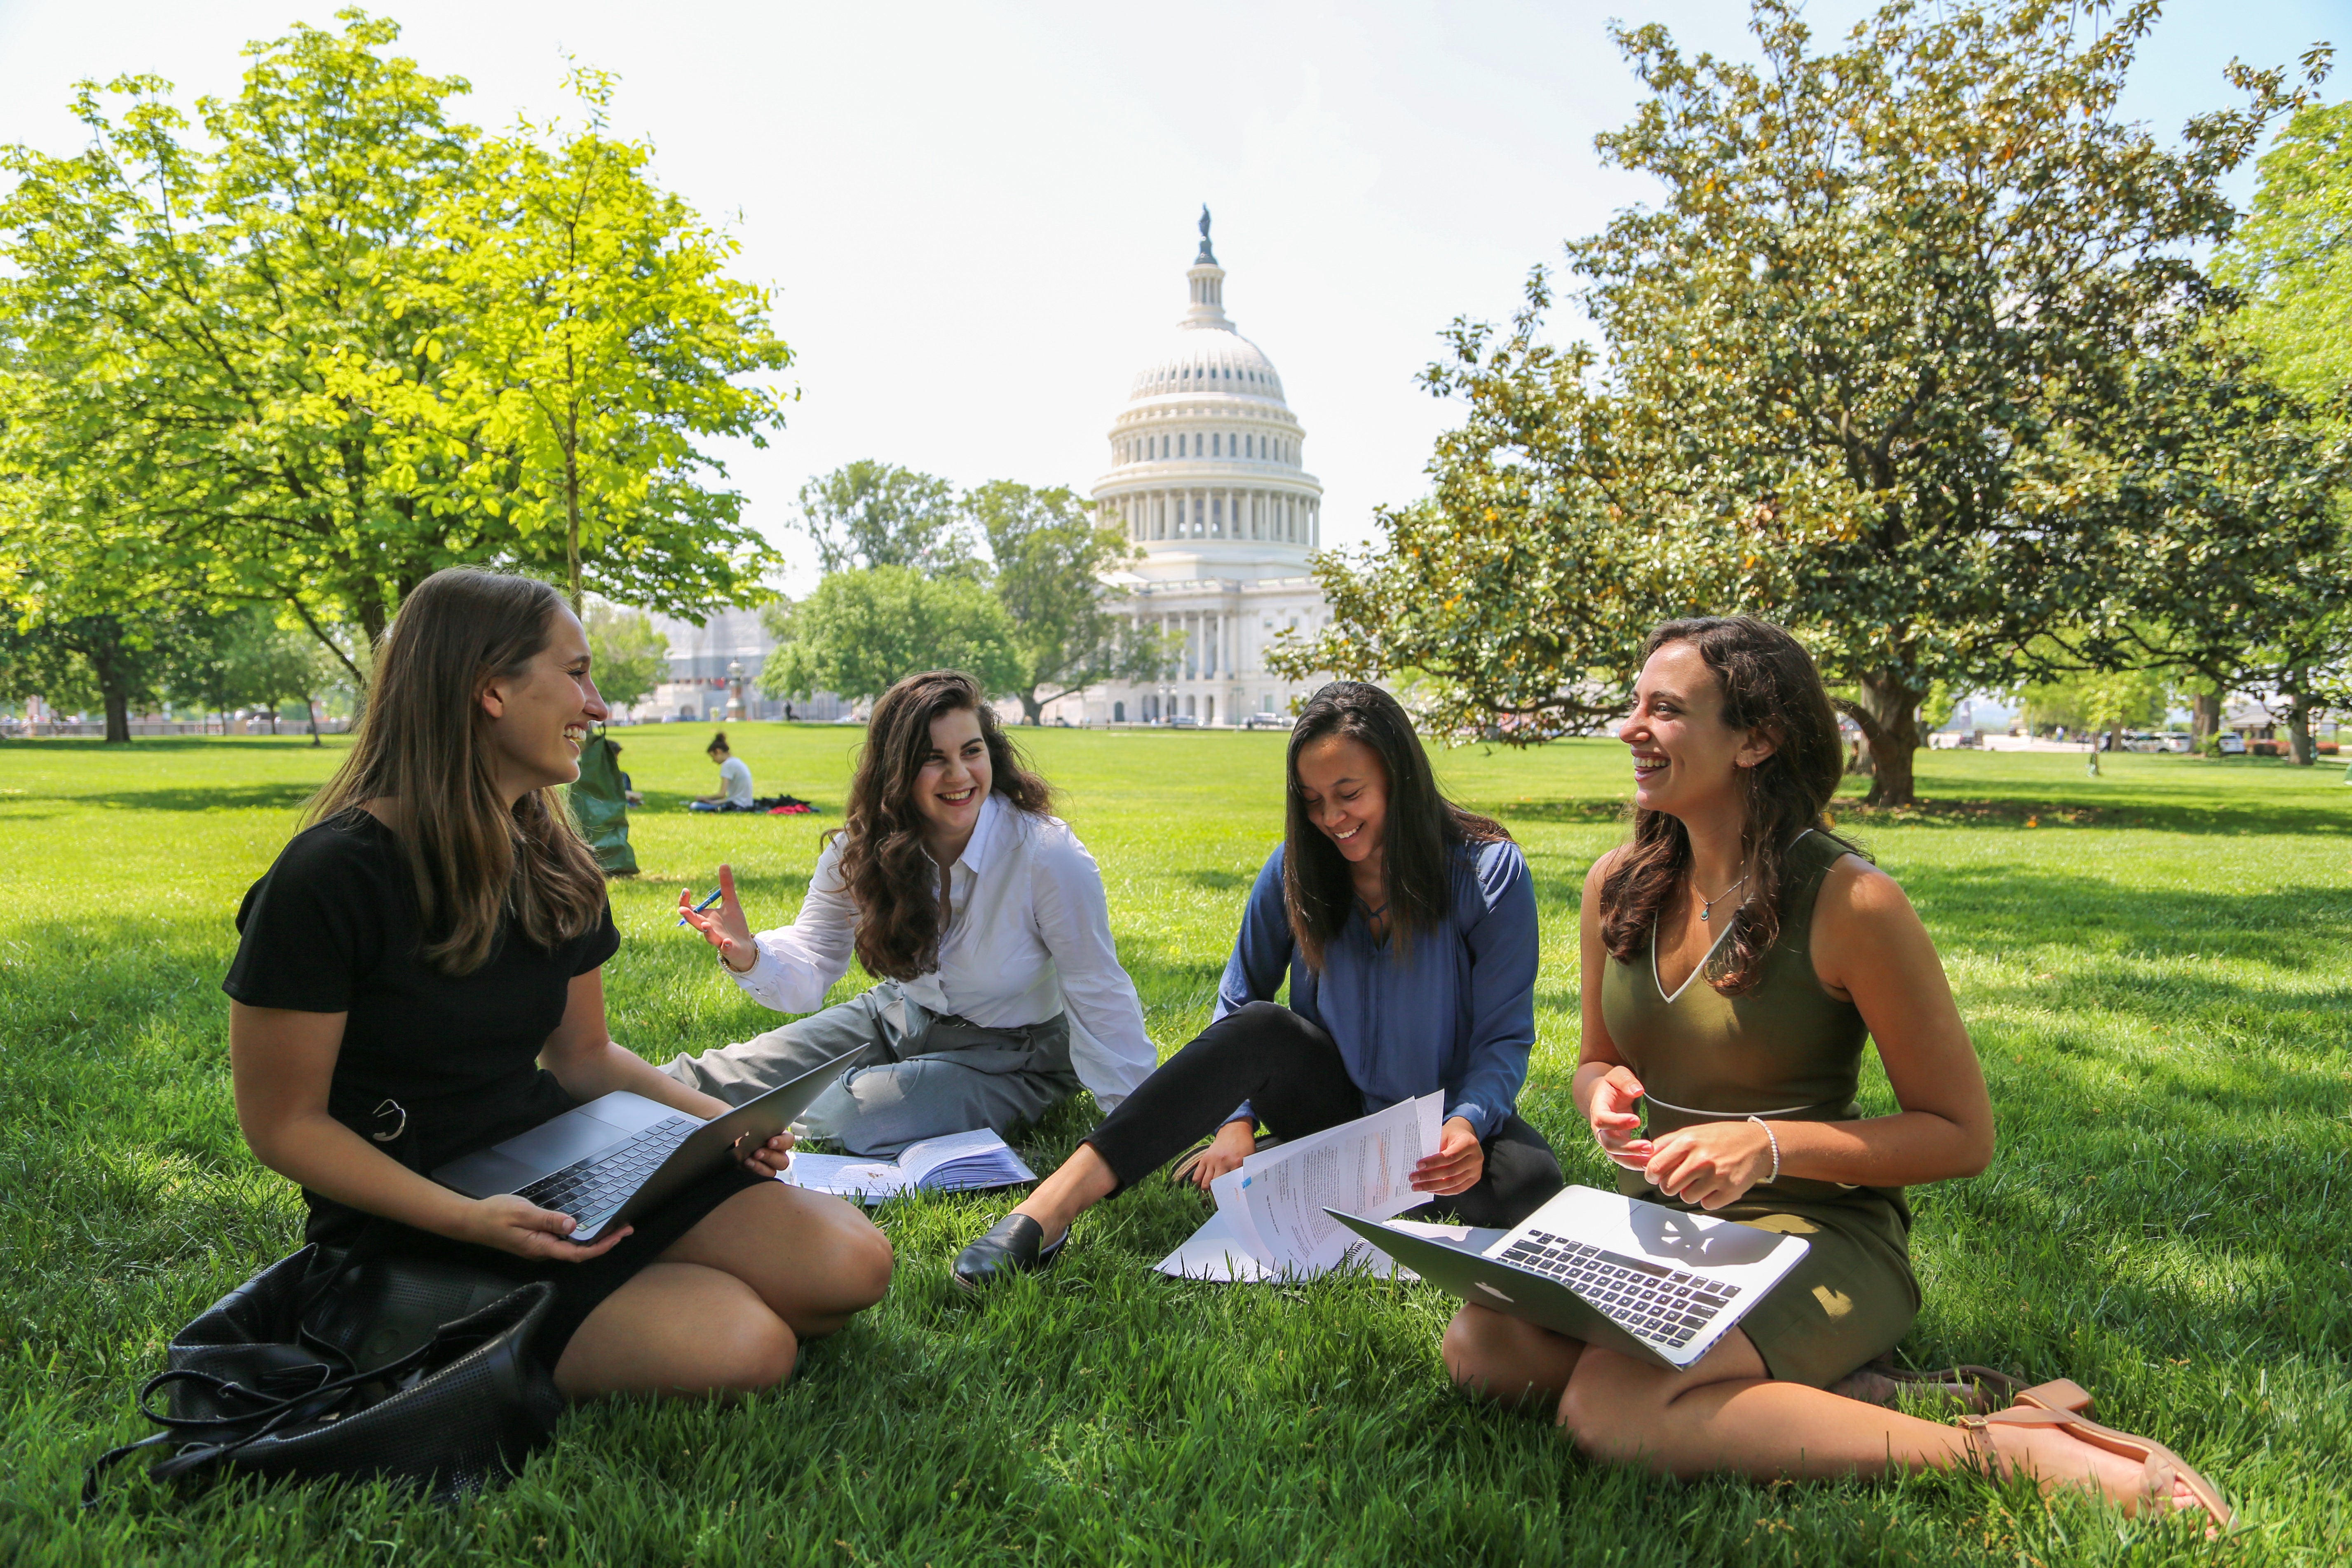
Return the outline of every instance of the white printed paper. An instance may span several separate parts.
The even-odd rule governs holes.
[[[1176,1277],[1230,1280],[1317,1276],[1352,1258],[1387,1274],[1394,1263],[1324,1213],[1326,1208],[1385,1220],[1429,1200],[1411,1187],[1411,1173],[1417,1162],[1438,1151],[1444,1095],[1433,1093],[1249,1156],[1241,1166],[1211,1183],[1219,1213],[1157,1268]],[[1224,1259],[1245,1256],[1255,1267],[1248,1270]]]

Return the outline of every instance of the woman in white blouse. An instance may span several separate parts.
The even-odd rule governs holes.
[[[690,1087],[736,1104],[862,1043],[867,1052],[794,1126],[799,1136],[835,1140],[854,1153],[888,1157],[919,1140],[987,1126],[1002,1133],[1035,1119],[1084,1085],[1107,1113],[1151,1071],[1156,1060],[1133,984],[1118,961],[1098,869],[1083,845],[1050,810],[1050,788],[1024,766],[968,675],[940,670],[902,679],[875,706],[842,828],[827,839],[795,921],[754,938],[736,897],[730,868],[720,867],[721,902],[713,914],[697,914],[682,893],[680,913],[713,944],[722,963],[749,994],[782,1013],[810,1013],[856,957],[882,982],[858,997],[736,1045],[673,1061],[666,1070]]]

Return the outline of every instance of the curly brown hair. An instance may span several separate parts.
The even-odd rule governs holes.
[[[1050,814],[1051,786],[1029,768],[998,721],[974,679],[958,670],[935,670],[902,678],[876,702],[851,787],[843,826],[828,837],[837,844],[839,873],[858,910],[854,949],[866,971],[878,977],[905,981],[936,971],[947,919],[945,871],[932,859],[924,838],[925,821],[913,799],[914,784],[933,749],[929,727],[942,714],[961,710],[975,714],[989,753],[992,794],[1033,817]]]
[[[1747,794],[1742,845],[1748,889],[1709,966],[1708,984],[1722,995],[1742,994],[1761,980],[1761,960],[1781,932],[1787,851],[1807,829],[1816,829],[1843,773],[1836,717],[1810,652],[1784,628],[1749,616],[1677,619],[1656,627],[1645,642],[1644,659],[1672,643],[1689,642],[1715,675],[1722,698],[1720,721],[1732,729],[1759,732],[1773,741],[1773,753],[1745,772]],[[1664,813],[1636,810],[1632,842],[1619,853],[1601,886],[1601,940],[1620,963],[1634,963],[1662,911],[1677,897],[1691,858],[1687,834],[1680,820]]]

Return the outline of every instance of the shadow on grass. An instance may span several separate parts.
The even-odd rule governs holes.
[[[1524,800],[1503,804],[1471,803],[1471,809],[1481,810],[1506,823],[1517,821],[1551,825],[1606,825],[1631,822],[1632,807],[1629,800],[1585,799],[1546,800]]]
[[[1203,890],[1217,892],[1246,891],[1255,882],[1257,872],[1222,869],[1192,869],[1176,874],[1178,879]]]
[[[227,737],[213,736],[136,736],[127,744],[131,752],[193,752],[202,750],[220,751],[225,745],[234,745],[240,753],[249,750],[276,751],[313,749],[309,734],[288,731],[276,736]],[[121,743],[110,743],[94,737],[0,738],[0,751],[68,750],[114,756],[128,754]],[[347,734],[324,735],[322,750],[350,743]]]
[[[2352,928],[2352,889],[2316,887],[2250,892],[2128,887],[2103,879],[2016,868],[1907,867],[1902,880],[1940,948],[2011,960],[2023,945],[2068,944],[2141,958],[2242,956],[2300,972],[2341,963],[2344,933]]]
[[[1841,796],[1831,805],[1835,826],[1843,833],[1909,826],[2008,829],[2126,828],[2218,835],[2312,834],[2352,837],[2352,810],[2288,804],[2260,795],[2217,805],[2132,795],[2130,784],[2118,785],[2119,800],[2056,799],[2045,793],[1926,799],[1900,808],[1867,807],[1852,796]],[[1467,803],[1502,821],[1557,826],[1631,825],[1633,806],[1627,799],[1573,798]]]
[[[17,797],[28,802],[45,802],[81,808],[99,808],[113,811],[151,811],[180,814],[227,810],[267,809],[293,811],[318,793],[315,784],[290,783],[287,784],[184,787],[109,792],[31,794]]]

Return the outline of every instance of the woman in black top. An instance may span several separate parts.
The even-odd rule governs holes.
[[[555,791],[577,776],[581,738],[604,716],[581,624],[551,587],[527,579],[457,569],[435,574],[408,596],[379,651],[366,719],[351,754],[238,914],[242,942],[228,976],[231,1056],[240,1125],[257,1159],[304,1185],[310,1239],[335,1246],[457,1258],[517,1279],[554,1283],[557,1303],[539,1339],[560,1390],[572,1398],[615,1393],[717,1393],[769,1387],[789,1376],[801,1340],[830,1332],[882,1295],[891,1272],[889,1244],[856,1208],[772,1180],[788,1160],[789,1136],[674,1200],[642,1223],[581,1247],[563,1238],[574,1222],[511,1194],[470,1200],[421,1174],[446,1160],[507,1138],[595,1096],[623,1089],[705,1118],[728,1107],[679,1084],[608,1037],[599,969],[619,946],[601,875]]]

